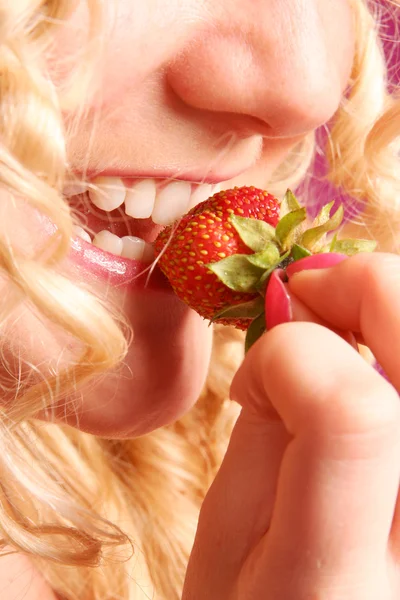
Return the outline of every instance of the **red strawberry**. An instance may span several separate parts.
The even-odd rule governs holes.
[[[257,293],[241,293],[228,288],[220,280],[206,265],[210,263],[216,263],[231,255],[250,254],[254,252],[242,240],[229,220],[231,214],[263,221],[275,228],[279,218],[280,203],[274,196],[254,187],[243,187],[220,192],[198,205],[182,218],[175,230],[173,225],[163,230],[155,242],[156,255],[164,250],[159,262],[160,267],[169,280],[176,294],[205,318],[212,319],[216,312],[228,306],[236,305],[257,298]],[[233,325],[246,331],[249,325],[248,319],[222,319],[217,322]]]
[[[268,307],[286,297],[284,288],[285,270],[287,264],[316,252],[338,252],[349,255],[361,251],[372,251],[375,247],[374,243],[362,240],[337,240],[336,236],[327,245],[326,234],[340,226],[343,216],[342,206],[330,217],[333,202],[323,207],[310,229],[305,230],[306,210],[300,206],[292,193],[288,189],[281,206],[276,198],[265,191],[251,187],[241,187],[218,193],[194,208],[177,223],[168,227],[161,232],[154,245],[159,265],[179,297],[206,319],[248,330],[246,349],[266,330],[265,312]]]

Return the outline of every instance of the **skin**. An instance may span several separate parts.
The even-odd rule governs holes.
[[[338,598],[347,600],[391,599],[398,583],[392,566],[397,559],[396,502],[399,473],[399,379],[395,360],[400,331],[395,309],[399,293],[397,257],[356,257],[325,271],[295,275],[289,286],[298,300],[297,318],[360,332],[391,377],[394,387],[382,379],[345,341],[320,324],[305,322],[280,325],[261,338],[248,354],[232,385],[232,398],[244,406],[223,464],[204,504],[183,598],[187,600],[220,600]],[[229,182],[225,185],[248,184],[262,186],[294,145],[335,113],[348,81],[353,57],[352,15],[347,0],[203,0],[119,0],[99,66],[98,86],[86,104],[83,121],[68,142],[69,159],[75,170],[94,172],[115,169],[127,176],[172,174],[198,180],[207,175]],[[210,329],[197,315],[170,299],[168,307],[148,309],[144,298],[114,291],[112,300],[123,307],[136,335],[126,360],[131,379],[110,372],[100,383],[67,400],[73,409],[67,421],[76,427],[110,437],[136,436],[176,419],[193,405],[205,380],[211,348]],[[62,351],[65,342],[57,331],[42,326],[27,313],[15,325],[13,343],[20,344],[25,359],[45,365]],[[62,56],[77,56],[88,21],[82,4],[60,31],[56,50],[48,64],[52,70]],[[65,413],[66,400],[56,408],[59,420]],[[105,295],[111,293],[93,281],[93,289]],[[75,115],[66,112],[67,124]]]

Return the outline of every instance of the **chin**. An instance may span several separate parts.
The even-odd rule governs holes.
[[[163,299],[162,308],[164,319],[151,319],[148,301],[145,313],[147,318],[133,318],[134,339],[123,363],[116,369],[95,382],[90,384],[79,393],[61,402],[56,411],[56,418],[82,431],[102,437],[115,439],[139,437],[177,420],[192,408],[198,399],[206,381],[212,346],[212,326],[174,296],[170,295]],[[129,305],[133,315],[141,315],[140,297]],[[70,407],[66,415],[66,406]]]

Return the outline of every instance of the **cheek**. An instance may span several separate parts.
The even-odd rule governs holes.
[[[185,40],[192,28],[191,19],[182,20],[180,1],[172,0],[167,3],[163,0],[117,0],[119,1],[106,3],[101,29],[102,36],[92,41],[96,50],[93,75],[91,83],[90,97],[86,98],[85,107],[94,109],[102,107],[112,108],[121,104],[121,96],[130,95],[133,99],[144,92],[148,78],[161,70],[162,65],[168,61]],[[86,3],[81,2],[63,27],[58,31],[55,47],[49,60],[49,68],[52,79],[61,85],[82,62],[82,48],[86,48],[90,26],[90,19],[87,9]]]
[[[162,0],[139,0],[129,1],[118,2],[114,14],[111,18],[113,25],[108,32],[102,62],[101,99],[94,99],[95,105],[109,106],[120,105],[122,96],[129,96],[135,103],[135,110],[140,110],[140,98],[144,95],[147,103],[157,80],[164,77],[163,67],[185,43],[193,28],[189,19],[183,19],[180,3],[175,0],[166,1]]]
[[[332,61],[336,64],[341,81],[342,86],[342,90],[345,90],[348,84],[354,60],[355,46],[355,16],[352,8],[353,0],[320,0],[321,5],[320,14],[321,24],[325,32],[327,52],[331,57]]]

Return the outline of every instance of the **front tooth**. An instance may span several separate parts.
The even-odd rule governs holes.
[[[123,247],[121,255],[122,257],[134,260],[142,260],[146,262],[151,262],[154,257],[154,252],[153,247],[142,239],[134,236],[124,236],[122,239]]]
[[[115,255],[120,256],[122,252],[123,247],[123,243],[121,238],[107,230],[103,230],[96,234],[93,240],[93,244],[99,248]]]
[[[121,179],[112,177],[99,177],[92,182],[97,187],[89,190],[89,196],[94,205],[100,209],[109,212],[121,206],[125,199],[126,193],[126,189]]]
[[[149,218],[152,214],[156,197],[156,182],[152,179],[145,179],[147,180],[142,180],[135,183],[127,190],[125,200],[125,213],[134,218]]]
[[[90,236],[82,227],[78,226],[74,226],[74,234],[78,237],[89,243],[92,243],[91,237]]]
[[[189,210],[193,208],[202,202],[208,199],[212,194],[213,185],[207,184],[200,184],[195,190],[192,194],[190,199],[189,206]]]
[[[153,222],[160,225],[169,225],[182,216],[188,211],[189,202],[191,194],[191,184],[188,182],[173,182],[168,184],[161,190],[157,194],[152,215]]]

